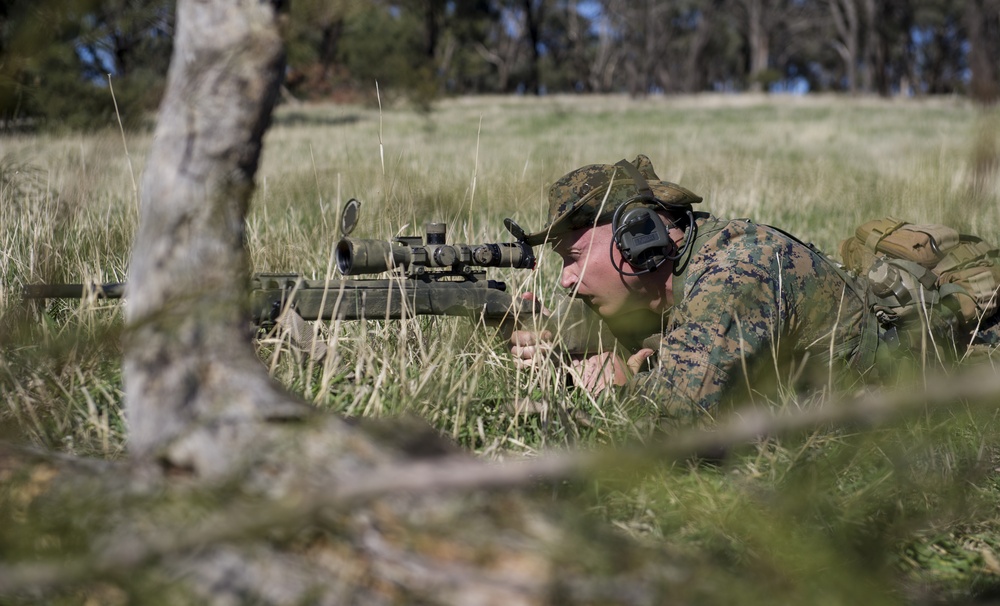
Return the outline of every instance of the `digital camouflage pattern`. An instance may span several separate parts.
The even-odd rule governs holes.
[[[841,270],[833,261],[784,232],[745,220],[724,220],[696,212],[698,231],[694,244],[678,263],[684,272],[674,278],[674,307],[664,314],[665,330],[642,343],[658,352],[655,369],[635,375],[626,388],[631,402],[643,403],[665,421],[710,420],[725,399],[741,403],[773,399],[781,390],[793,390],[812,380],[825,384],[885,373],[885,365],[906,351],[889,352],[872,308],[867,283]],[[652,195],[670,210],[687,211],[703,199],[677,184],[659,180],[648,157],[639,154],[632,163],[640,175],[633,180],[627,167],[596,163],[572,171],[554,183],[549,190],[549,222],[545,228],[527,236],[527,244],[536,245],[573,230],[610,222],[616,208],[639,197],[644,179]],[[1000,344],[1000,313],[980,324],[976,335],[951,335],[951,343],[978,344],[993,348]]]
[[[525,241],[533,246],[579,228],[609,222],[616,208],[639,195],[639,188],[627,171],[621,167],[607,164],[595,164],[582,167],[567,174],[553,184],[548,191],[549,209],[549,222],[542,230],[526,236]],[[646,181],[653,195],[666,206],[687,210],[694,204],[702,201],[701,197],[676,184],[659,180],[647,155],[639,155],[632,163]]]
[[[693,417],[710,418],[725,394],[739,393],[741,399],[755,396],[765,383],[758,376],[763,370],[790,384],[789,376],[799,374],[807,360],[827,372],[839,372],[845,362],[864,372],[870,363],[861,339],[876,339],[874,323],[867,312],[864,291],[822,255],[778,230],[742,220],[724,221],[698,213],[699,234],[683,275],[674,278],[675,305],[669,312],[664,333],[647,340],[645,345],[659,351],[656,369],[634,376],[629,389],[665,417],[689,420]]]

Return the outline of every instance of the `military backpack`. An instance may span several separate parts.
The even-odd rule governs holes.
[[[846,268],[867,280],[871,308],[883,328],[900,329],[928,327],[937,332],[950,331],[972,332],[985,319],[997,312],[1000,287],[1000,250],[976,236],[961,233],[943,224],[913,224],[890,217],[867,222],[858,227],[854,235],[841,243],[840,252]]]

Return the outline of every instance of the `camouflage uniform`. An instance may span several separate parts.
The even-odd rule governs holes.
[[[694,244],[678,263],[685,271],[674,279],[675,306],[665,315],[665,330],[642,343],[658,352],[656,367],[631,379],[630,390],[655,406],[663,416],[686,416],[712,411],[727,391],[749,385],[756,391],[758,385],[757,370],[770,368],[784,374],[790,361],[802,361],[805,357],[829,367],[830,359],[850,362],[862,369],[871,361],[863,358],[862,338],[876,339],[862,290],[830,261],[796,239],[773,228],[742,220],[724,221],[703,213],[694,213],[698,229]],[[590,165],[572,172],[555,183],[549,192],[551,222],[542,230],[526,236],[528,243],[538,244],[575,229],[609,222],[615,208],[643,193],[652,194],[666,210],[682,216],[702,199],[676,184],[660,181],[647,157],[639,155],[632,164],[637,170],[625,170],[624,161],[616,165]]]
[[[984,320],[977,329],[972,342],[973,345],[981,345],[993,348],[1000,347],[1000,311],[991,317]]]
[[[520,235],[534,246],[571,231],[611,222],[615,209],[624,204],[658,206],[674,217],[690,217],[697,225],[692,246],[674,265],[682,270],[673,279],[674,306],[663,314],[663,330],[641,342],[658,353],[654,369],[635,375],[626,388],[636,402],[648,402],[663,417],[682,419],[709,418],[725,398],[741,402],[774,395],[811,379],[824,385],[835,379],[854,379],[873,370],[885,370],[907,354],[905,346],[895,353],[880,344],[880,332],[866,284],[841,270],[837,264],[807,245],[778,229],[744,220],[724,220],[691,211],[702,199],[679,185],[659,180],[647,156],[640,155],[631,163],[622,161],[614,165],[593,164],[571,171],[549,189],[550,221],[542,231]],[[985,321],[971,342],[991,349],[1000,344],[1000,313]],[[952,335],[957,353],[970,343],[970,335]],[[846,366],[855,371],[845,374],[840,371]]]
[[[863,371],[872,361],[862,346],[862,338],[877,339],[863,290],[827,259],[792,237],[769,227],[742,220],[726,221],[703,215],[698,218],[699,236],[683,273],[674,279],[675,306],[670,310],[664,332],[643,343],[659,353],[656,368],[633,378],[630,387],[635,394],[649,399],[664,415],[684,418],[714,410],[726,392],[742,400],[760,393],[765,385],[776,390],[775,380],[788,386],[790,375],[811,379],[804,367],[830,372],[832,360],[838,369],[848,363]]]

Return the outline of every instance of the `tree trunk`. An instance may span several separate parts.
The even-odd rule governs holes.
[[[1000,2],[987,0],[968,0],[966,4],[966,13],[965,18],[968,31],[969,51],[969,63],[971,71],[970,93],[974,100],[984,105],[995,104],[1000,97],[1000,68],[997,61],[1000,56],[1000,43],[997,38],[1000,34]]]
[[[249,265],[244,243],[244,221],[265,133],[284,69],[283,44],[275,25],[274,7],[270,3],[247,0],[179,1],[177,9],[178,29],[168,83],[142,184],[140,224],[130,263],[124,369],[131,452],[136,457],[162,456],[164,448],[210,426],[220,433],[220,451],[204,457],[193,452],[175,463],[199,471],[228,472],[232,452],[240,452],[254,432],[242,428],[275,418],[304,418],[309,408],[281,393],[261,371],[251,343],[246,302]]]
[[[545,0],[538,1],[536,6],[536,0],[523,0],[522,4],[525,15],[525,25],[527,36],[526,42],[529,51],[528,60],[529,58],[526,91],[536,95],[541,93],[542,88],[540,78],[540,44],[541,28],[544,17],[545,5]]]
[[[624,52],[624,45],[617,42],[613,39],[612,32],[614,28],[612,15],[622,15],[626,9],[620,6],[618,2],[605,1],[604,8],[599,18],[596,48],[588,70],[588,77],[589,87],[593,92],[604,93],[612,90],[616,68],[619,63]]]
[[[319,27],[321,34],[321,40],[319,48],[319,60],[321,68],[320,78],[322,87],[328,89],[332,83],[340,41],[344,30],[345,22],[343,17],[337,16],[322,23]]]
[[[691,38],[689,52],[685,54],[681,62],[683,71],[680,75],[680,92],[687,93],[696,93],[704,89],[706,80],[704,51],[711,38],[713,27],[717,26],[715,11],[716,7],[714,1],[704,3],[697,19],[697,24]]]
[[[872,26],[875,30],[875,45],[873,51],[873,62],[875,87],[880,96],[888,98],[893,94],[892,83],[889,72],[891,63],[890,59],[893,43],[890,38],[888,29],[885,25],[879,26],[880,21],[889,21],[883,8]]]
[[[858,12],[853,0],[830,0],[829,4],[831,17],[839,39],[833,41],[834,47],[844,64],[845,89],[852,94],[857,91],[857,84],[856,69],[858,62],[860,30]]]
[[[862,68],[862,79],[861,88],[866,93],[872,93],[875,87],[876,56],[878,42],[876,18],[876,7],[875,0],[862,0],[865,26],[865,36],[861,54]]]
[[[746,12],[746,32],[749,58],[748,65],[750,91],[761,92],[764,88],[761,78],[768,67],[770,54],[769,43],[769,34],[766,22],[767,15],[763,0],[743,0]]]

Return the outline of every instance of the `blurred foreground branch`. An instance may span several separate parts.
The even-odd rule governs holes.
[[[692,429],[658,439],[644,446],[594,451],[551,452],[532,459],[495,464],[459,454],[413,462],[404,461],[306,484],[312,488],[291,492],[281,499],[249,505],[235,503],[186,528],[161,528],[153,532],[110,537],[102,547],[86,557],[67,561],[0,567],[0,594],[11,595],[26,589],[70,585],[93,578],[118,577],[168,557],[222,543],[246,540],[280,531],[286,533],[311,525],[328,523],[349,511],[385,497],[415,497],[524,488],[546,482],[610,477],[710,453],[726,452],[760,439],[847,426],[866,430],[921,414],[933,415],[949,411],[959,402],[986,408],[1000,406],[1000,375],[991,368],[978,368],[954,377],[940,377],[928,383],[927,388],[870,392],[850,400],[832,401],[810,408],[777,412],[745,409],[712,429]],[[311,469],[316,478],[327,474],[329,470]]]

